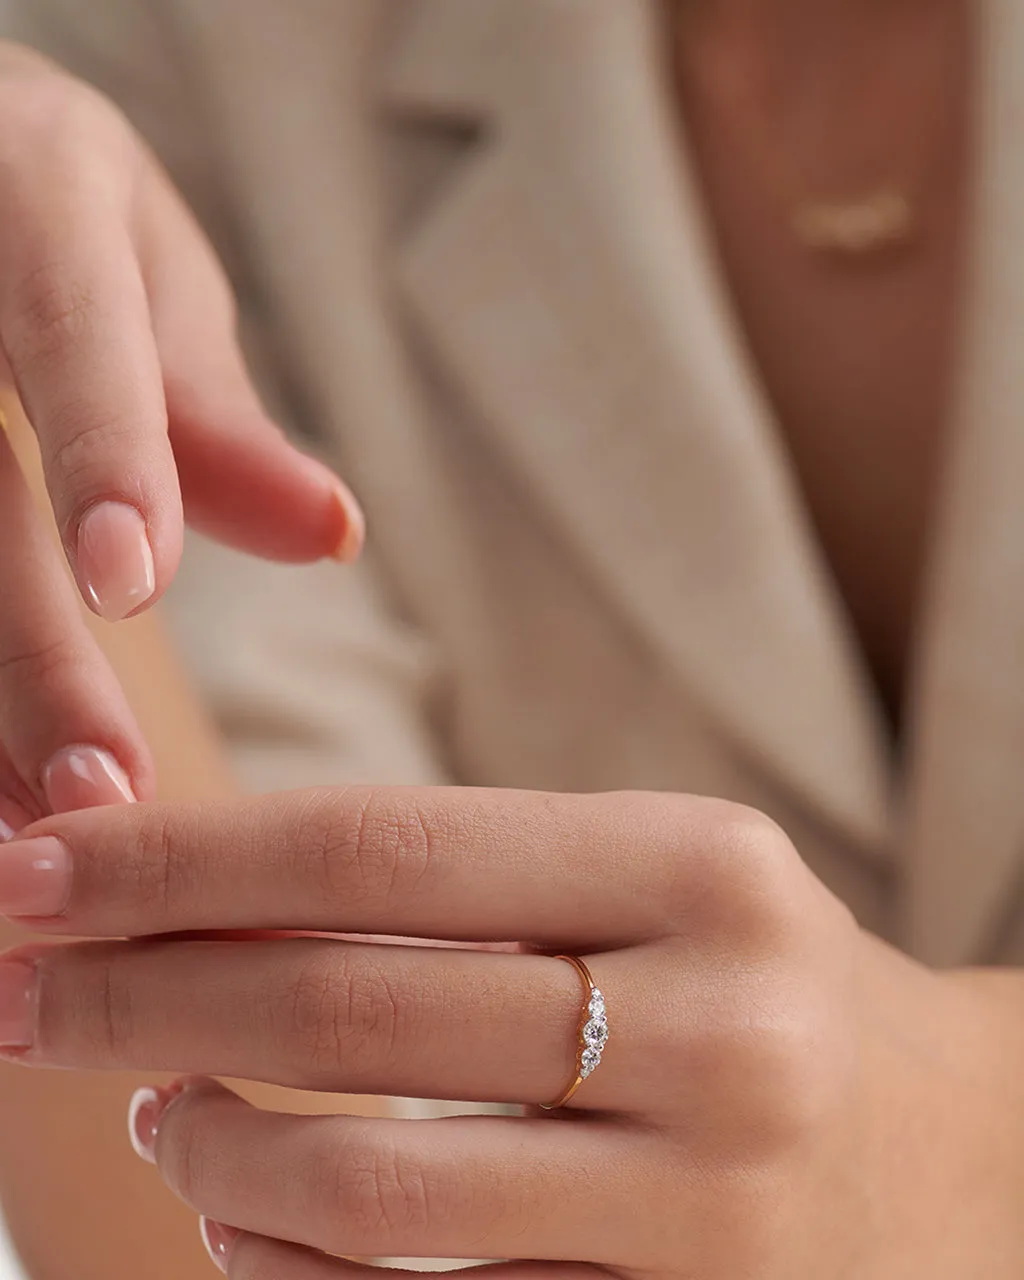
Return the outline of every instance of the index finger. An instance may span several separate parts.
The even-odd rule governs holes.
[[[39,439],[47,485],[61,537],[84,598],[97,613],[112,621],[131,615],[155,599],[176,568],[182,537],[181,498],[169,439],[161,373],[145,289],[131,240],[114,201],[94,186],[92,178],[60,166],[56,155],[50,167],[37,165],[27,177],[22,166],[11,166],[18,177],[3,182],[4,233],[0,240],[0,342],[28,416]]]
[[[0,850],[0,910],[48,932],[114,937],[214,928],[300,929],[470,941],[530,941],[542,946],[608,948],[666,934],[680,845],[700,848],[701,800],[631,793],[581,796],[464,788],[348,788],[298,792],[226,803],[99,809],[46,819]]]

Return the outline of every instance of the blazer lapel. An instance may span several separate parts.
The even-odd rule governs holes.
[[[713,256],[658,68],[657,6],[642,0],[419,0],[405,19],[383,89],[389,108],[428,127],[461,118],[478,122],[482,139],[406,235],[399,264],[400,288],[434,350],[475,407],[483,429],[611,599],[630,616],[652,654],[748,752],[869,853],[878,853],[887,837],[887,751],[882,721],[778,441],[714,271]]]
[[[919,956],[936,964],[961,964],[996,952],[1002,931],[1021,908],[1024,864],[1024,489],[1024,250],[1020,241],[1024,215],[1024,11],[1017,0],[989,0],[985,6],[979,76],[981,94],[974,265],[966,337],[967,349],[920,657],[911,784],[908,800],[906,943]]]

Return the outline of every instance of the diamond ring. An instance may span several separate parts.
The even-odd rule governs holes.
[[[581,959],[570,955],[560,955],[553,957],[571,964],[581,978],[584,989],[584,998],[578,1031],[578,1045],[574,1079],[555,1101],[541,1105],[544,1110],[558,1109],[566,1104],[574,1095],[582,1083],[600,1064],[602,1052],[607,1042],[609,1033],[603,994],[597,987],[587,966]]]

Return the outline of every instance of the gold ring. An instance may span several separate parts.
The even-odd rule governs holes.
[[[558,955],[553,958],[568,962],[576,971],[582,980],[584,991],[582,1010],[578,1026],[578,1044],[574,1079],[555,1101],[541,1105],[544,1110],[558,1109],[568,1103],[583,1082],[598,1066],[609,1035],[603,995],[594,982],[588,966],[580,959],[570,955]]]

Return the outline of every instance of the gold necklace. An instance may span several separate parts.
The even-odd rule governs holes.
[[[855,194],[820,197],[795,194],[806,184],[797,181],[785,157],[770,145],[751,146],[748,137],[742,140],[778,202],[786,211],[787,225],[795,240],[809,252],[853,259],[907,248],[915,242],[921,230],[921,215],[909,182],[902,183],[886,179]],[[691,46],[684,14],[693,12],[688,6],[680,6],[677,34],[678,66]],[[746,113],[759,121],[762,113],[752,109]],[[734,98],[742,95],[745,85],[729,94]],[[739,82],[740,74],[733,70],[729,80]],[[737,135],[744,133],[733,124],[732,132]],[[731,112],[721,113],[728,122]]]
[[[795,237],[807,250],[852,255],[862,255],[907,244],[916,237],[917,212],[908,193],[894,186],[885,186],[858,198],[839,201],[808,200],[797,204],[791,213],[790,226]]]

